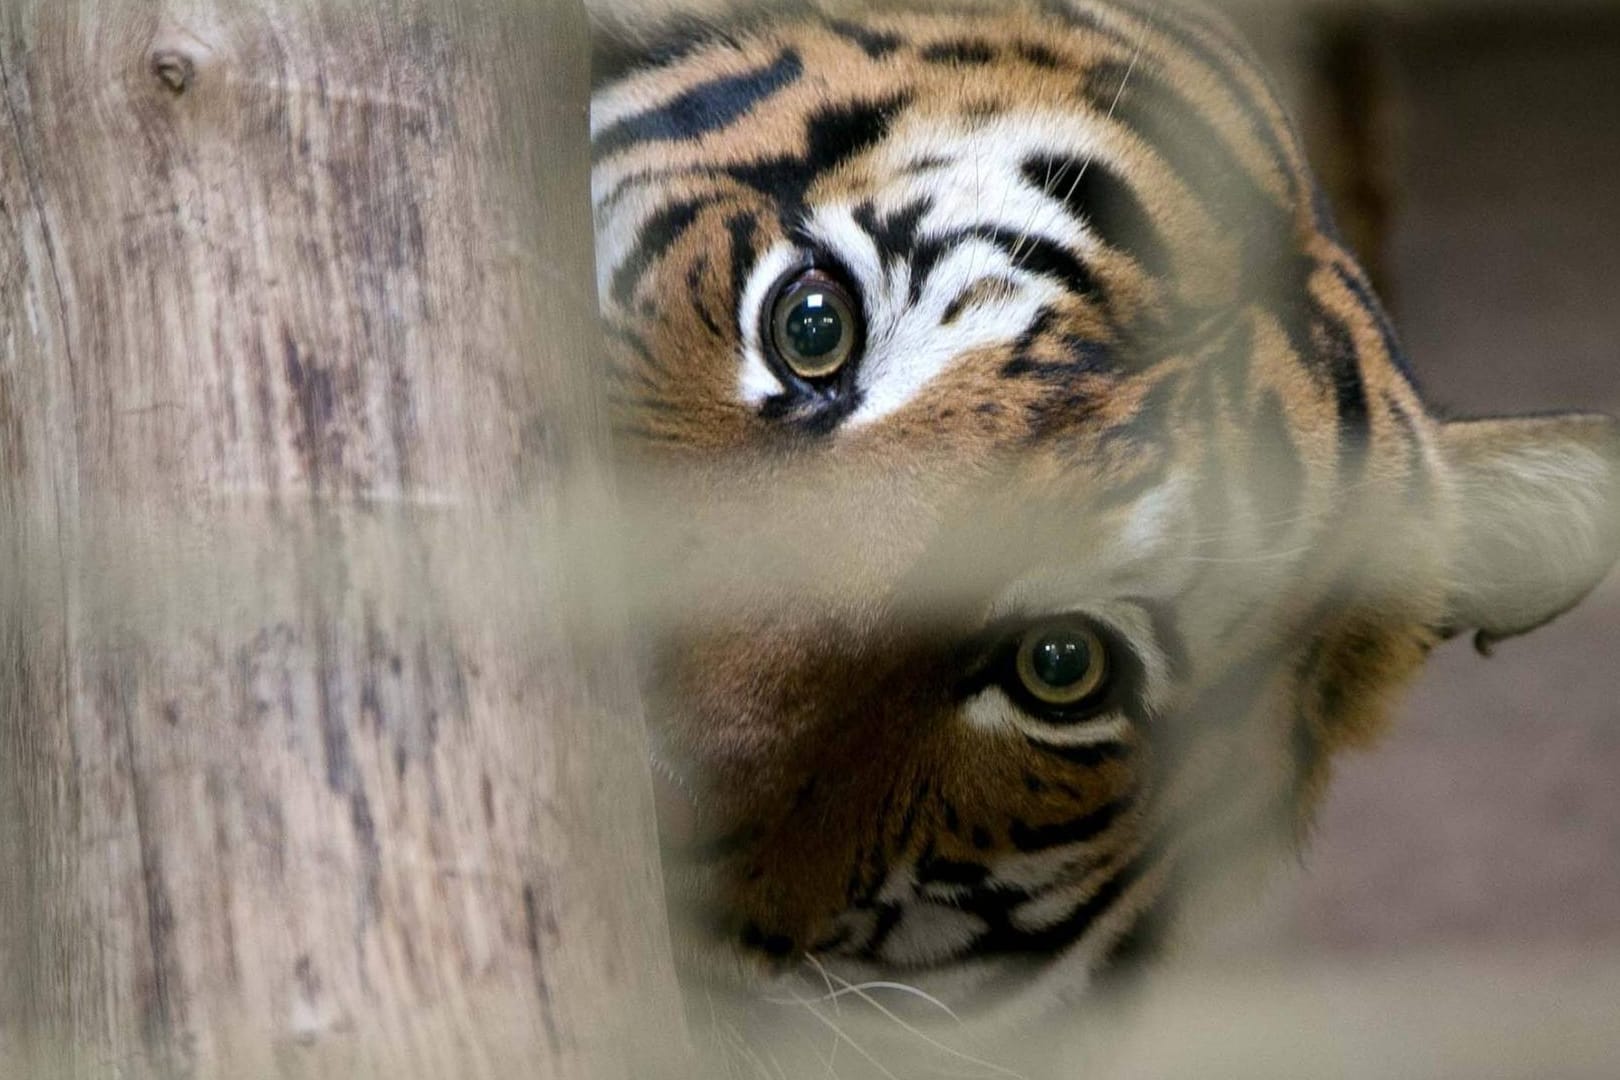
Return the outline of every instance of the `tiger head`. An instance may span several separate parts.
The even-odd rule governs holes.
[[[1469,630],[1488,642],[1534,628],[1577,602],[1615,558],[1620,438],[1603,417],[1445,422],[1425,404],[1364,273],[1340,240],[1280,106],[1230,30],[1205,15],[1128,0],[1033,0],[940,12],[810,9],[707,25],[641,55],[594,97],[594,193],[600,281],[618,429],[629,456],[685,475],[693,521],[723,503],[725,568],[758,578],[750,603],[697,602],[653,643],[648,680],[672,892],[690,915],[684,958],[703,971],[765,972],[804,960],[973,988],[1036,978],[1069,992],[1189,922],[1204,891],[1244,879],[1307,824],[1335,751],[1376,734],[1391,696],[1439,640]],[[752,548],[805,555],[816,574],[792,574],[748,557]]]

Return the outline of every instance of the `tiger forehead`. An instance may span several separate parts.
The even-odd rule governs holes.
[[[602,159],[651,134],[671,165],[685,153],[715,166],[765,153],[780,154],[798,139],[815,139],[797,120],[839,103],[864,102],[926,117],[931,126],[948,117],[981,124],[1009,110],[1057,106],[1078,112],[1119,113],[1127,89],[1160,86],[1206,115],[1231,119],[1221,134],[1276,195],[1290,190],[1286,177],[1303,163],[1287,123],[1240,44],[1225,38],[1214,44],[1148,15],[1134,16],[1118,5],[1045,3],[1039,11],[1014,4],[994,13],[819,16],[698,38],[675,60],[648,65],[598,95],[595,103],[596,153]]]
[[[996,203],[1013,217],[1008,198],[1040,201],[1019,224],[1069,232],[1068,244],[1092,261],[1091,270],[1128,291],[1141,287],[1095,250],[1099,240],[1200,307],[1230,302],[1233,277],[1221,271],[1246,257],[1232,224],[1264,220],[1309,225],[1310,189],[1289,128],[1238,45],[1215,44],[1113,5],[1082,4],[1071,9],[1049,4],[1043,12],[1016,6],[997,13],[815,17],[708,38],[677,59],[649,66],[597,94],[593,109],[597,220],[614,255],[613,228],[638,229],[666,205],[688,214],[704,204],[763,197],[789,233],[801,226],[813,207],[839,204],[902,217],[918,206],[925,233]]]
[[[679,56],[652,59],[593,99],[594,187],[603,305],[621,369],[616,407],[649,442],[731,448],[762,440],[859,433],[961,449],[1022,445],[1116,427],[1107,406],[1141,399],[1149,423],[1179,423],[1182,378],[1167,361],[1230,371],[1234,387],[1250,374],[1269,387],[1243,393],[1287,402],[1266,414],[1288,442],[1363,444],[1391,399],[1403,415],[1422,415],[1396,343],[1317,192],[1288,122],[1262,76],[1225,26],[1185,9],[1096,0],[1017,3],[991,14],[811,15],[696,36]],[[760,339],[760,318],[776,284],[809,259],[839,272],[862,302],[866,347],[835,402],[778,380]]]

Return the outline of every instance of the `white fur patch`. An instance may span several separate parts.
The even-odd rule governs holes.
[[[739,398],[746,404],[756,408],[772,397],[783,393],[786,388],[767,363],[760,331],[764,318],[763,308],[770,298],[775,285],[799,261],[799,255],[790,247],[784,244],[773,247],[758,261],[748,280],[739,308],[739,339],[743,344],[738,383]]]
[[[883,945],[882,954],[885,961],[902,966],[921,965],[942,961],[966,950],[976,938],[989,928],[981,917],[961,909],[913,900],[903,908],[899,923],[893,928]]]
[[[1058,725],[1044,723],[1030,716],[1021,709],[999,688],[991,687],[968,702],[963,714],[969,725],[981,731],[1001,733],[1016,732],[1048,745],[1074,747],[1103,745],[1124,742],[1130,735],[1130,722],[1124,717],[1110,712],[1081,723]]]

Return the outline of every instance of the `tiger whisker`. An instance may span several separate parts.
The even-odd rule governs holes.
[[[876,1069],[889,1080],[901,1080],[898,1076],[886,1067],[873,1055],[842,1028],[815,1006],[812,1001],[800,998],[796,1003],[802,1005],[814,1018],[837,1036],[838,1041],[849,1045],[851,1049]]]
[[[879,1002],[867,992],[867,988],[879,987],[899,989],[920,997],[936,1005],[959,1024],[963,1023],[949,1007],[917,988],[901,984],[876,982],[857,985],[850,983],[834,974],[833,978],[844,985],[846,992],[854,994],[903,1030],[950,1057],[987,1069],[996,1074],[1019,1080],[1027,1080],[1021,1074],[951,1047],[923,1032],[900,1017]]]
[[[836,1014],[840,1008],[838,1000],[840,994],[835,988],[830,974],[822,963],[812,955],[807,954],[805,960],[821,977],[827,987],[829,994],[827,999],[833,1002]]]
[[[829,993],[817,998],[794,1000],[765,998],[768,1003],[780,1005],[802,1004],[802,1000],[809,1000],[818,1003],[837,1003],[842,997],[855,995],[871,1002],[865,992],[876,990],[891,990],[919,998],[932,1005],[958,1024],[964,1023],[960,1016],[943,1002],[919,988],[907,984],[889,981],[871,981],[855,984],[836,976],[829,976],[822,966],[811,957],[807,957],[825,977],[836,979],[843,987],[836,989],[829,989]]]
[[[777,1080],[777,1074],[772,1073],[757,1051],[749,1044],[747,1039],[734,1023],[728,1021],[725,1026],[724,1033],[729,1035],[736,1049],[747,1063],[755,1067],[758,1075],[766,1080]]]
[[[874,990],[892,990],[921,998],[927,1002],[937,1007],[955,1022],[964,1023],[960,1016],[942,1002],[917,988],[906,984],[883,981],[874,981],[858,984],[851,984],[816,998],[804,999],[818,1003],[836,1003],[838,999],[848,996],[866,997],[863,992]],[[803,1004],[803,1000],[791,1000],[779,998],[763,998],[768,1004],[787,1006]]]

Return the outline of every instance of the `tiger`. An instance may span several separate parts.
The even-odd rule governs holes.
[[[655,625],[643,664],[667,880],[682,967],[705,980],[760,983],[808,964],[842,978],[900,979],[954,1003],[1014,992],[1067,1003],[1163,954],[1206,918],[1204,898],[1241,890],[1306,843],[1336,755],[1378,737],[1400,692],[1439,643],[1470,633],[1482,650],[1548,623],[1589,594],[1620,555],[1620,424],[1599,414],[1458,419],[1426,401],[1398,336],[1310,171],[1301,139],[1251,51],[1221,15],[1153,0],[874,3],[813,2],[657,19],[602,15],[591,113],[593,214],[612,421],[625,462],[678,477],[693,521],[720,504],[733,511],[656,570],[673,576],[707,542],[725,553],[688,611]],[[730,573],[760,577],[753,603],[703,600]],[[804,557],[800,575],[749,558],[754,546]]]

